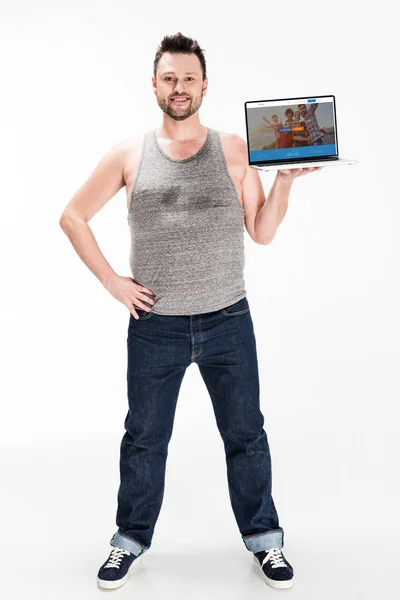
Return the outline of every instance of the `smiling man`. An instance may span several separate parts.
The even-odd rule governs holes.
[[[60,223],[80,257],[109,293],[130,311],[127,339],[127,377],[128,409],[120,451],[120,482],[116,520],[118,528],[110,540],[112,551],[98,571],[97,582],[101,588],[117,588],[125,583],[132,568],[138,564],[150,547],[163,499],[167,454],[180,387],[187,367],[197,364],[212,401],[216,422],[225,447],[230,500],[243,543],[253,556],[268,584],[278,589],[293,586],[293,568],[283,555],[284,534],[271,493],[272,480],[270,451],[260,404],[259,378],[255,334],[244,282],[244,228],[255,243],[265,245],[271,243],[287,209],[289,193],[294,178],[317,168],[280,170],[266,199],[257,170],[248,166],[246,142],[237,135],[220,132],[200,123],[199,112],[208,84],[204,54],[197,42],[179,33],[163,39],[154,59],[152,85],[163,119],[159,127],[119,142],[106,154],[65,208]],[[127,189],[127,215],[131,236],[130,263],[132,278],[117,274],[102,254],[87,222],[123,187]],[[210,531],[210,544],[218,533]]]

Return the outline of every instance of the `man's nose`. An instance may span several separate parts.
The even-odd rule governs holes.
[[[174,89],[174,93],[179,94],[185,94],[186,92],[184,86],[181,84],[177,84]]]

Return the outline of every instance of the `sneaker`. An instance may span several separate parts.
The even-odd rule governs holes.
[[[129,573],[133,567],[137,566],[143,559],[142,555],[137,556],[124,549],[114,546],[107,560],[100,568],[98,572],[97,579],[98,587],[106,589],[113,589],[122,586],[128,579]]]
[[[261,551],[254,554],[254,560],[260,568],[265,578],[267,584],[274,588],[282,589],[292,587],[294,583],[294,572],[292,567],[283,555],[281,548],[273,548],[267,551]]]

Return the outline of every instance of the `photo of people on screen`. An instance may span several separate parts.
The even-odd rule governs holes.
[[[302,103],[296,104],[269,107],[267,106],[253,109],[248,111],[249,118],[250,150],[266,150],[312,146],[335,143],[333,113],[332,103],[315,103],[308,105]]]

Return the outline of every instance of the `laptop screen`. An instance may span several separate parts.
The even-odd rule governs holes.
[[[300,159],[303,161],[338,156],[336,122],[335,97],[332,95],[309,98],[296,98],[245,102],[246,123],[249,164],[282,163]]]

